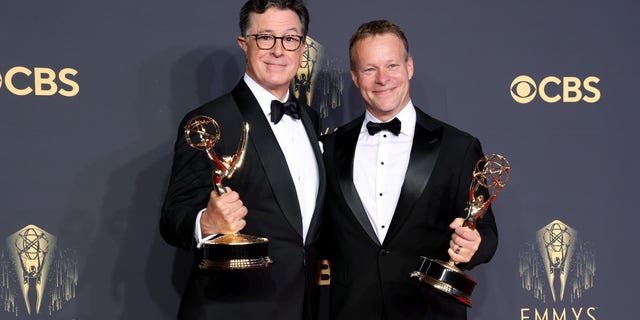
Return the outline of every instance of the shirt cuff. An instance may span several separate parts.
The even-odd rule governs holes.
[[[195,228],[194,237],[197,243],[197,248],[201,249],[203,245],[206,241],[211,239],[217,236],[217,234],[213,234],[203,238],[201,230],[200,221],[202,215],[206,209],[207,208],[200,210],[197,215],[195,223]]]

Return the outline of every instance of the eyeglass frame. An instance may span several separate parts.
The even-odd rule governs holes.
[[[254,34],[246,35],[245,38],[248,37],[254,37],[257,47],[262,50],[270,50],[274,48],[278,39],[280,39],[282,47],[287,51],[295,51],[299,49],[304,40],[305,40],[306,36],[298,35],[284,35],[279,37],[271,34],[265,33],[261,34]],[[267,48],[264,48],[259,45],[258,38],[259,36],[266,36],[273,37],[273,41],[271,46]],[[287,37],[291,37],[299,39],[298,45],[297,47],[293,49],[289,49],[285,46],[284,42],[284,38],[289,38]]]

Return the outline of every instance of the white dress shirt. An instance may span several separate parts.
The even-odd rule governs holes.
[[[416,114],[413,104],[409,102],[396,116],[401,122],[401,131],[397,137],[388,131],[381,131],[372,136],[368,132],[366,125],[369,121],[376,122],[382,122],[367,111],[361,128],[356,147],[354,158],[353,178],[356,189],[370,221],[380,242],[383,243],[396,208],[408,166],[415,128]]]
[[[258,102],[268,121],[280,147],[285,157],[288,168],[294,183],[302,217],[302,240],[304,244],[315,207],[319,185],[319,176],[317,162],[309,139],[301,119],[294,119],[286,115],[276,124],[270,121],[271,107],[271,101],[279,99],[259,85],[245,73],[244,80]],[[203,242],[215,236],[214,234],[203,239],[200,224],[200,218],[205,209],[202,209],[196,219],[195,236],[200,248]],[[285,98],[284,103],[289,97],[290,91]],[[241,200],[244,195],[240,194]],[[252,214],[250,209],[248,215]]]

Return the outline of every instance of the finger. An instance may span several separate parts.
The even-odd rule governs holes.
[[[236,200],[228,203],[227,204],[230,211],[235,212],[241,210],[245,207],[244,206],[243,202],[239,199]]]
[[[219,195],[215,189],[210,192],[210,199],[215,200],[221,197],[221,195]]]
[[[241,205],[240,207],[233,209],[235,210],[230,211],[227,217],[230,221],[237,221],[245,218],[248,213],[248,209],[244,206]]]
[[[479,238],[480,238],[480,235],[477,229],[472,229],[468,227],[459,227],[455,229],[454,234],[468,241],[474,241]]]
[[[236,233],[240,231],[246,226],[246,221],[243,219],[242,219],[235,221],[232,225],[232,227],[234,231],[234,233]]]
[[[230,212],[236,210],[241,207],[242,207],[243,203],[239,200],[239,196],[237,193],[233,192],[226,193],[222,195],[218,195],[213,191],[209,203],[213,208],[218,208],[222,212]]]
[[[448,248],[448,253],[452,260],[457,263],[464,263],[469,261],[469,259],[465,257],[466,252],[465,248],[461,246],[457,246],[454,248]]]
[[[456,254],[459,254],[463,247],[463,244],[458,242],[453,239],[449,241],[449,246],[448,250],[451,251]]]
[[[220,200],[226,203],[231,203],[239,200],[240,198],[239,194],[237,192],[233,191],[228,191],[228,192],[224,194],[219,197]]]
[[[481,238],[480,238],[479,234],[469,233],[473,235],[470,238],[466,233],[465,236],[459,236],[458,234],[454,233],[452,236],[452,240],[454,244],[453,246],[454,250],[456,245],[460,245],[473,251],[477,250],[478,249],[481,242]]]
[[[451,222],[449,226],[451,229],[455,229],[463,225],[464,221],[464,218],[459,217],[457,218],[456,218]]]

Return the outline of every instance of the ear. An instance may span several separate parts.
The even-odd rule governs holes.
[[[241,36],[238,36],[237,41],[238,44],[241,49],[247,54],[247,45],[246,38]]]
[[[354,71],[354,70],[350,68],[350,72],[352,80],[355,86],[359,89],[359,83],[357,75],[357,71]]]
[[[411,80],[414,73],[414,66],[413,59],[411,55],[410,54],[407,60],[407,63],[408,79]]]

